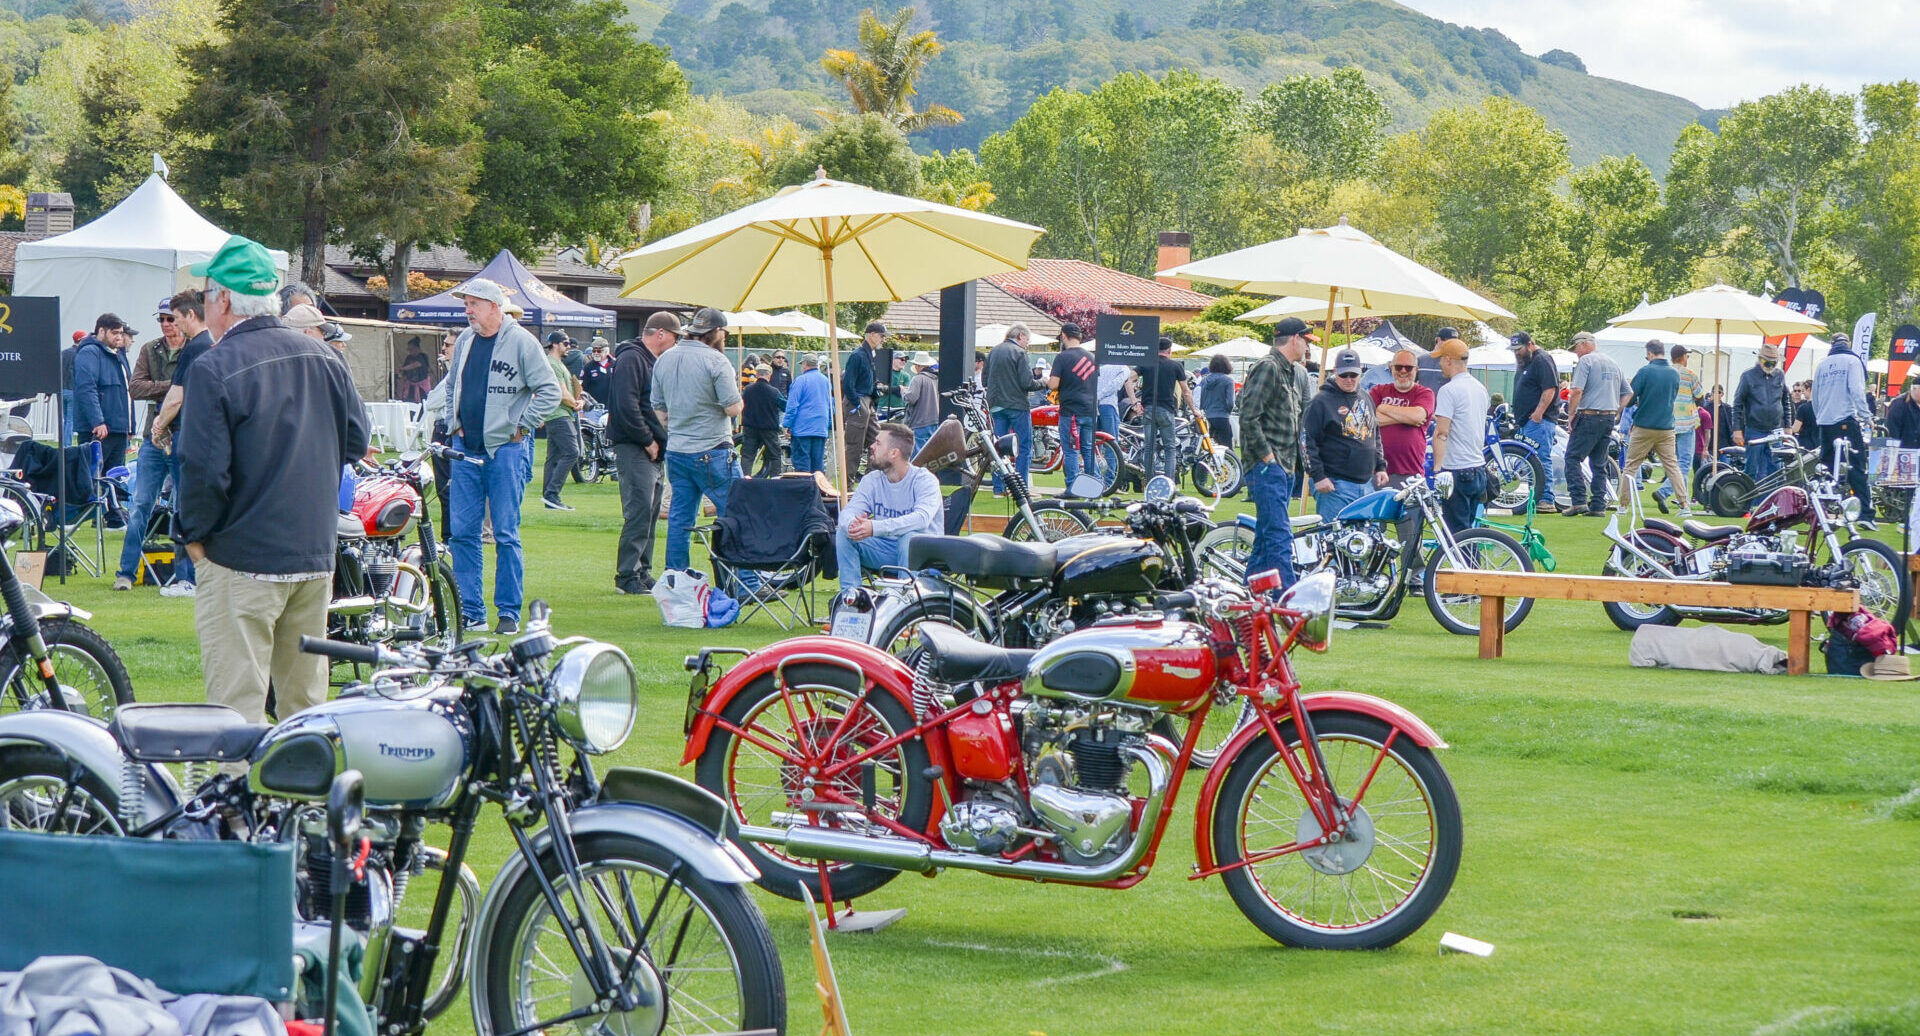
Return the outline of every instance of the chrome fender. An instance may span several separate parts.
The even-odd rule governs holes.
[[[41,709],[0,715],[0,754],[15,745],[48,745],[63,751],[85,770],[109,788],[119,790],[125,757],[105,723],[90,716],[60,710]],[[180,801],[179,788],[169,773],[159,766],[147,763],[143,768],[144,807],[138,817],[140,824],[151,822],[176,808]]]
[[[38,588],[22,583],[22,589],[29,605],[38,620],[56,617],[72,617],[88,621],[93,617],[91,612],[77,607],[67,602],[54,600]]]
[[[617,769],[608,773],[599,801],[571,812],[568,818],[576,838],[607,832],[630,834],[658,844],[685,861],[704,878],[724,884],[746,884],[758,878],[758,872],[741,850],[728,842],[710,822],[717,817],[724,821],[725,803],[697,785],[657,771]],[[490,1011],[485,999],[484,981],[493,931],[506,897],[519,882],[528,878],[531,861],[526,854],[516,852],[503,864],[490,885],[480,907],[467,960],[468,990],[476,1036],[493,1036]],[[552,851],[552,829],[544,828],[531,838],[533,850],[543,858]],[[691,816],[678,810],[682,808],[697,811]]]
[[[987,631],[985,639],[991,641],[996,635],[992,618],[972,595],[934,578],[917,576],[912,580],[890,579],[881,581],[873,624],[869,636],[870,645],[886,651],[885,632],[902,613],[917,603],[932,602],[972,616],[974,622]]]

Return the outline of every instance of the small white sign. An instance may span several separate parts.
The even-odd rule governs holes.
[[[1495,948],[1493,944],[1451,932],[1445,932],[1440,940],[1440,951],[1442,955],[1448,952],[1464,953],[1484,958],[1492,955]]]
[[[858,611],[851,609],[842,609],[834,615],[830,632],[831,636],[847,638],[865,643],[871,634],[874,614],[870,611]]]

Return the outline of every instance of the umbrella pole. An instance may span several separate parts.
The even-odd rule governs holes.
[[[1716,463],[1718,447],[1722,432],[1720,425],[1721,408],[1710,392],[1709,406],[1713,421],[1709,439],[1709,465]],[[1721,339],[1722,320],[1716,319],[1715,378],[1715,388],[1720,389],[1724,396],[1724,357]],[[1731,429],[1727,436],[1731,439]]]
[[[845,399],[837,384],[830,383],[836,404],[832,409],[832,442],[836,450],[835,487],[843,503],[847,497],[848,468],[845,434]],[[830,364],[834,370],[834,379],[843,379],[843,373],[839,362],[837,308],[834,296],[833,273],[833,248],[829,245],[822,250]]]
[[[1323,385],[1327,379],[1330,366],[1332,344],[1331,342],[1334,319],[1335,300],[1338,292],[1338,288],[1330,288],[1326,321],[1325,320],[1326,340],[1322,346],[1321,361],[1320,384]]]

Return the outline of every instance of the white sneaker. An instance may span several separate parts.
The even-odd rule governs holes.
[[[195,596],[196,588],[194,583],[182,580],[177,580],[160,587],[159,596],[171,598],[191,598]]]

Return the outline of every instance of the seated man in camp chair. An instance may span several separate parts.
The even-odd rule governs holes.
[[[914,444],[913,432],[907,425],[892,422],[879,425],[877,436],[868,451],[868,471],[840,510],[835,541],[842,591],[859,585],[863,570],[904,564],[907,542],[913,535],[942,532],[943,505],[936,475],[911,463]]]

